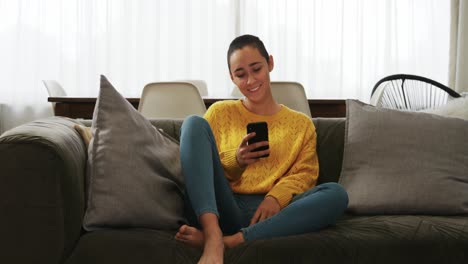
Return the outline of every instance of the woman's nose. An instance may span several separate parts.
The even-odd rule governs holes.
[[[247,79],[247,84],[251,84],[255,82],[256,81],[253,75],[251,74],[250,74]]]

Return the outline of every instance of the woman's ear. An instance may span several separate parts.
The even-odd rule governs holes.
[[[274,66],[274,60],[272,55],[269,56],[268,64],[269,68],[269,72],[271,72],[273,70]]]

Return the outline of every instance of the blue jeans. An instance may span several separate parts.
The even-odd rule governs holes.
[[[211,128],[206,120],[197,116],[190,116],[184,122],[181,129],[180,149],[182,170],[186,186],[186,216],[190,224],[199,228],[198,217],[204,213],[213,213],[218,216],[221,229],[225,234],[231,234],[242,231],[246,241],[293,235],[316,231],[334,223],[344,212],[348,203],[348,197],[346,192],[338,183],[327,183],[319,185],[301,194],[294,196],[290,203],[277,214],[265,220],[249,226],[250,220],[264,198],[264,194],[253,194],[249,195],[233,193],[225,176],[214,137]]]

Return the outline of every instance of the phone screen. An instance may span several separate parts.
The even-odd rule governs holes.
[[[266,122],[257,122],[253,123],[249,123],[247,126],[247,133],[256,132],[256,135],[248,141],[248,144],[252,144],[258,142],[264,141],[268,141],[268,127]],[[269,146],[263,146],[255,149],[252,151],[258,151],[265,150],[269,148]],[[267,154],[260,157],[267,157],[270,155],[268,154]]]

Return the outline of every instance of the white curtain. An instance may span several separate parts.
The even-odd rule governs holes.
[[[380,79],[390,74],[403,73],[422,75],[446,84],[448,77],[449,35],[450,19],[450,1],[446,0],[267,0],[241,0],[241,33],[250,33],[258,35],[263,39],[275,59],[276,66],[271,79],[299,81],[304,85],[309,98],[354,98],[369,102],[372,86]]]
[[[58,80],[70,96],[96,96],[99,88],[99,75],[104,74],[124,96],[138,97],[145,84],[150,82],[183,79],[202,79],[208,82],[211,96],[223,96],[226,92],[221,88],[231,86],[225,59],[227,47],[235,34],[233,2],[226,0],[74,0],[0,0],[0,81],[1,85],[0,100],[3,110],[0,117],[4,124],[4,130],[38,118],[52,115],[51,103],[47,103],[48,94],[41,80],[46,79]]]
[[[52,115],[51,104],[47,102],[47,92],[40,80],[51,79],[59,81],[70,96],[95,96],[98,91],[99,74],[105,74],[124,96],[134,97],[139,95],[144,85],[149,82],[183,79],[202,79],[207,82],[210,96],[219,97],[228,96],[233,86],[229,78],[226,63],[226,51],[231,40],[239,34],[250,33],[260,36],[275,59],[276,65],[272,78],[276,80],[290,80],[302,82],[310,98],[356,98],[368,102],[373,83],[386,75],[403,72],[423,75],[447,84],[448,68],[450,0],[216,0],[15,0],[0,0],[0,110],[0,130],[4,130],[35,119]]]
[[[451,10],[452,14],[451,19],[450,66],[450,71],[449,82],[450,86],[460,93],[468,93],[468,0],[451,0],[452,6]]]

